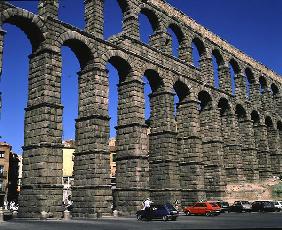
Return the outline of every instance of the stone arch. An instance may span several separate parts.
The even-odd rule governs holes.
[[[274,124],[272,118],[270,116],[266,116],[265,119],[265,125],[268,127],[273,127]]]
[[[268,86],[266,78],[264,76],[260,76],[259,78],[260,90],[261,95],[262,94],[266,92]]]
[[[224,81],[224,75],[222,71],[222,67],[224,67],[225,63],[224,58],[223,60],[223,56],[221,53],[219,49],[215,48],[216,49],[213,49],[211,53],[212,55],[213,73],[213,82],[214,87],[218,88],[222,87],[222,85]]]
[[[250,84],[254,84],[255,83],[255,79],[254,74],[251,68],[250,67],[246,67],[245,70],[245,74],[247,78],[247,80],[248,80]]]
[[[152,69],[148,69],[144,71],[144,77],[145,75],[147,79],[148,79],[150,87],[151,87],[152,92],[156,92],[164,86],[164,84],[163,80],[160,76],[156,70]]]
[[[243,84],[246,84],[240,81],[237,81],[238,78],[237,78],[241,72],[240,66],[239,65],[237,61],[233,58],[231,58],[229,62],[229,68],[230,78],[231,86],[230,91],[234,96],[235,94],[239,97],[241,97],[244,90],[243,89]]]
[[[241,104],[237,104],[235,108],[235,112],[239,120],[243,120],[246,119],[247,115],[247,113],[245,109]]]
[[[280,130],[278,131],[282,133],[282,121],[278,120],[277,123],[277,130]]]
[[[206,48],[204,42],[198,37],[194,37],[192,41],[192,43],[194,43],[199,53],[200,57],[206,54]]]
[[[197,97],[199,96],[200,92],[206,92],[209,96],[210,94],[210,96],[213,100],[212,99],[213,103],[216,103],[217,95],[213,95],[213,93],[211,89],[206,87],[204,86],[206,85],[200,85],[199,87],[195,89],[193,87],[193,90],[196,90],[192,92],[194,93],[194,94],[198,96]],[[192,91],[192,88],[191,90]]]
[[[141,14],[145,15],[148,19],[152,27],[154,32],[160,29],[160,20],[155,11],[143,5],[142,4],[140,11],[138,15]]]
[[[231,112],[232,109],[231,108],[229,101],[225,98],[221,97],[219,100],[218,105],[219,110],[220,108],[220,113],[221,117],[222,115],[226,115]]]
[[[274,83],[272,83],[270,87],[271,89],[272,95],[274,96],[279,95],[279,90],[278,86]]]
[[[251,68],[250,67],[246,67],[245,69],[245,73],[246,89],[246,94],[247,98],[251,99],[249,98],[254,95],[250,95],[253,93],[255,83],[255,79],[254,74]]]
[[[239,74],[241,71],[241,69],[237,61],[233,58],[231,58],[229,62],[233,69],[235,73],[235,74]]]
[[[259,112],[257,110],[253,110],[251,113],[251,119],[253,122],[253,123],[257,125],[258,123],[259,125],[261,120]]]
[[[92,50],[92,46],[88,40],[80,34],[76,32],[72,31],[68,31],[60,35],[60,36],[56,41],[54,45],[55,45],[55,51],[59,53],[62,46],[68,46],[75,54],[80,64],[81,69],[82,69],[88,64],[92,61],[94,60],[94,53],[96,53]]]
[[[116,0],[120,8],[123,15],[123,20],[125,16],[130,14],[131,10],[131,5],[129,0]]]
[[[137,59],[134,65],[135,69],[138,70],[138,75],[142,76],[147,70],[150,70],[155,72],[158,73],[159,77],[161,77],[160,71],[161,73],[161,71],[158,66],[157,66],[153,64],[144,62],[144,63],[142,62],[140,66],[140,61],[138,60]],[[163,82],[163,79],[162,80]]]
[[[181,83],[185,84],[189,91],[190,92],[192,93],[191,86],[190,82],[183,76],[176,75],[173,79],[172,84],[172,88],[176,83],[177,82],[183,82]]]
[[[216,48],[212,50],[212,55],[215,57],[218,67],[224,65],[225,63],[224,58],[223,60],[223,56],[220,51],[221,50],[219,50]]]
[[[132,63],[132,60],[130,60],[130,56],[121,51],[117,50],[109,50],[109,51],[103,54],[100,60],[99,67],[102,69],[104,69],[107,63],[108,62],[109,62],[118,70],[119,74],[123,74],[119,76],[124,76],[132,72],[132,66],[128,63]],[[121,64],[121,66],[118,65]]]
[[[211,95],[206,91],[200,91],[198,95],[198,98],[200,102],[200,112],[204,110],[211,110],[212,108],[212,103],[213,101]]]
[[[173,22],[169,23],[171,24],[168,24],[167,28],[170,28],[175,34],[178,40],[179,44],[181,44],[181,42],[182,42],[184,38],[184,34],[180,26]]]
[[[166,32],[168,33],[170,42],[168,43],[170,43],[168,47],[169,51],[168,53],[171,54],[176,57],[181,59],[185,56],[183,54],[187,52],[187,51],[185,48],[186,44],[185,43],[185,36],[182,30],[182,29],[177,23],[173,22],[169,22]]]
[[[175,92],[179,99],[179,103],[184,102],[182,101],[187,100],[190,93],[190,90],[188,86],[183,82],[179,80],[178,80],[174,83],[173,87]]]
[[[45,39],[44,33],[45,29],[44,23],[42,21],[40,17],[29,12],[28,11],[16,8],[11,8],[2,12],[0,18],[0,27],[5,23],[9,23],[16,26],[22,30],[27,36],[31,42],[32,48],[32,52],[35,52],[40,46]]]

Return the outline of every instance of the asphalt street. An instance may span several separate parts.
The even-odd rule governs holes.
[[[94,220],[72,220],[68,221],[60,220],[45,220],[47,221],[20,219],[15,219],[8,221],[0,222],[0,230],[83,230],[85,229],[111,230],[115,229],[120,230],[144,230],[148,229],[152,230],[159,229],[163,230],[164,229],[169,230],[176,229],[180,230],[191,229],[282,229],[282,212],[278,213],[226,213],[219,216],[212,217],[200,216],[181,216],[175,221],[164,221],[160,220],[154,221],[137,221],[135,217],[106,217]]]

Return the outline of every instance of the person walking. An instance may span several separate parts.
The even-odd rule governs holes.
[[[150,220],[151,214],[151,205],[153,202],[149,199],[151,198],[147,198],[144,202],[144,206],[145,214],[144,212],[145,218],[145,219]]]
[[[69,195],[65,203],[66,208],[68,211],[72,211],[73,207],[73,201],[71,200],[71,196]]]

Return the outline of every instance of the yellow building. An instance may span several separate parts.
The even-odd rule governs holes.
[[[64,187],[63,188],[63,200],[66,200],[69,195],[71,195],[71,187],[73,184],[73,171],[74,161],[75,141],[73,140],[65,140],[67,141],[63,141],[64,148],[63,149],[63,174],[62,183]]]
[[[75,148],[75,141],[73,140],[65,140],[67,141],[63,141],[64,148],[63,149],[63,177],[72,177],[73,175],[73,167],[74,163],[73,160]]]

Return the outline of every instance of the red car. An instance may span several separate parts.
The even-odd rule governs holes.
[[[185,207],[183,210],[186,215],[192,215],[190,214],[199,215],[204,215],[208,216],[215,215],[219,215],[220,213],[221,208],[216,204],[215,203],[203,202],[198,202],[191,206]]]

